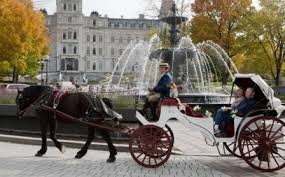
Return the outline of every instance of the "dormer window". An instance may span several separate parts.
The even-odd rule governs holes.
[[[93,19],[93,26],[96,26],[96,21],[97,20]]]

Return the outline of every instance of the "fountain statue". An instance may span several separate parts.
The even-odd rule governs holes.
[[[154,35],[149,42],[142,41],[136,42],[131,42],[120,57],[119,57],[109,80],[107,88],[118,88],[122,89],[128,85],[128,89],[138,89],[142,95],[146,94],[147,88],[153,87],[159,81],[158,67],[160,62],[166,62],[171,66],[171,70],[175,83],[182,86],[179,96],[182,100],[189,102],[218,102],[222,102],[228,100],[229,96],[228,94],[219,83],[220,78],[226,74],[233,78],[233,74],[238,72],[232,60],[220,46],[211,41],[205,41],[195,45],[189,36],[181,37],[178,27],[180,24],[187,21],[187,17],[181,17],[177,15],[177,9],[174,2],[171,9],[172,15],[163,18],[160,20],[170,25],[170,48],[161,48],[161,41],[158,35]]]

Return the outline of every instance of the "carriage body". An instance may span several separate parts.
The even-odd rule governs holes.
[[[216,137],[214,134],[214,120],[211,116],[197,117],[185,114],[183,106],[178,99],[168,98],[162,100],[160,106],[160,114],[158,122],[149,122],[138,110],[135,117],[144,125],[135,130],[130,139],[130,151],[132,156],[136,162],[143,166],[152,168],[159,167],[167,161],[171,153],[174,141],[174,137],[172,131],[166,124],[170,119],[175,118],[186,127],[192,130],[196,129],[201,132],[207,144],[213,146],[217,146],[220,144],[224,144],[230,153],[238,157],[242,158],[251,166],[262,171],[273,171],[281,169],[285,166],[285,146],[283,153],[283,148],[285,129],[285,124],[282,118],[285,117],[285,108],[279,99],[274,97],[274,92],[271,87],[267,85],[259,75],[251,74],[236,74],[233,84],[244,89],[250,87],[254,88],[256,94],[255,98],[258,104],[255,110],[242,117],[234,117],[233,134],[229,137]],[[276,153],[281,159],[274,156]],[[272,165],[272,161],[277,163]],[[136,150],[133,149],[136,145]],[[257,164],[253,162],[255,160]]]

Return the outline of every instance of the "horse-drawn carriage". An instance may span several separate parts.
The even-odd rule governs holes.
[[[284,143],[285,124],[282,119],[285,115],[285,107],[281,105],[281,101],[274,97],[274,91],[264,82],[260,76],[253,74],[237,74],[232,84],[244,89],[251,87],[255,89],[255,98],[257,102],[256,109],[247,114],[243,117],[235,116],[232,135],[228,137],[216,137],[213,130],[214,124],[214,120],[211,116],[199,117],[195,117],[181,110],[181,106],[185,106],[176,98],[168,98],[161,100],[160,114],[158,122],[150,122],[137,110],[136,117],[143,125],[134,131],[131,136],[129,146],[130,153],[135,161],[139,164],[145,167],[153,168],[161,166],[169,159],[174,142],[174,137],[172,131],[167,125],[168,120],[175,118],[189,129],[198,129],[202,134],[207,144],[213,146],[224,145],[231,154],[243,159],[251,166],[256,169],[263,171],[273,171],[281,169],[285,166],[285,141]]]
[[[136,111],[136,118],[143,125],[134,130],[130,131],[129,150],[132,157],[137,163],[145,167],[154,168],[161,166],[169,159],[174,143],[174,136],[172,131],[167,124],[168,120],[175,118],[189,129],[198,129],[201,133],[208,145],[215,146],[223,145],[231,154],[243,159],[251,166],[256,169],[263,171],[273,171],[281,169],[285,166],[285,145],[284,138],[285,124],[282,119],[285,115],[285,107],[281,105],[281,101],[274,97],[274,91],[264,82],[260,76],[253,74],[236,74],[233,84],[244,89],[251,87],[255,89],[256,109],[242,117],[234,116],[231,136],[223,137],[216,137],[214,134],[214,119],[209,116],[201,116],[193,113],[188,105],[181,103],[179,99],[175,98],[166,98],[161,100],[159,106],[159,120],[155,122],[147,120],[139,110]],[[62,152],[63,146],[55,139],[55,116],[68,120],[84,124],[89,127],[88,137],[86,143],[77,154],[75,158],[82,158],[86,153],[88,148],[94,137],[94,127],[102,131],[102,135],[108,144],[110,155],[108,162],[113,162],[117,153],[109,136],[106,131],[126,131],[125,127],[106,124],[101,120],[86,119],[86,117],[106,115],[121,118],[121,116],[107,107],[101,99],[97,100],[101,107],[101,111],[83,94],[73,94],[64,100],[55,108],[48,101],[50,97],[50,89],[43,87],[28,89],[30,88],[26,88],[23,93],[19,93],[17,101],[21,114],[24,114],[29,108],[34,107],[42,112],[41,117],[42,148],[37,152],[36,156],[42,156],[46,151],[46,137],[47,125],[50,125],[50,135],[56,146]],[[37,93],[33,93],[35,89],[37,89]]]

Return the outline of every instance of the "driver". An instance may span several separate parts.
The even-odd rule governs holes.
[[[173,81],[172,77],[169,71],[169,64],[167,63],[160,63],[159,67],[159,71],[161,75],[161,77],[158,83],[154,88],[150,88],[148,89],[149,93],[147,96],[147,99],[143,109],[144,111],[147,115],[148,119],[153,120],[157,120],[155,112],[156,108],[156,107],[161,97],[162,98],[169,97],[170,93],[170,85]]]

